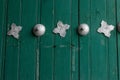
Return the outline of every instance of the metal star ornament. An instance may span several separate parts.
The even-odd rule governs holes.
[[[59,33],[61,37],[65,37],[66,35],[66,29],[67,31],[70,27],[70,25],[66,24],[64,24],[60,21],[58,21],[57,26],[53,31],[55,34]]]
[[[103,20],[102,19],[101,25],[100,29],[99,27],[97,31],[100,33],[105,33],[103,34],[107,37],[110,37],[112,35],[110,33],[113,29],[114,31],[114,26],[112,25],[108,25],[107,22],[106,22]]]
[[[17,39],[19,39],[19,33],[22,29],[22,27],[20,26],[16,26],[16,24],[14,23],[12,23],[11,28],[12,29],[8,31],[7,35],[12,36]]]

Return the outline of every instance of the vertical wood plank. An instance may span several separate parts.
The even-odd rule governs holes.
[[[90,48],[92,44],[89,43],[91,43],[90,40],[91,38],[90,37],[91,33],[90,35],[91,32],[89,32],[88,35],[84,36],[80,36],[79,44],[80,48],[79,59],[80,57],[79,61],[80,60],[79,62],[80,66],[80,75],[79,75],[81,80],[90,80],[91,74],[91,57]],[[85,23],[89,25],[91,31],[90,21],[90,17],[91,19],[90,14],[91,16],[90,11],[90,0],[80,0],[79,3],[79,25]]]
[[[111,32],[111,36],[108,40],[107,43],[108,41],[108,80],[118,80],[118,76],[116,75],[118,75],[117,62],[117,51],[116,42],[117,44],[116,39],[116,27],[115,30]],[[107,10],[107,15],[106,15],[108,23],[114,25],[115,27],[116,23],[116,11],[115,7],[116,9],[115,4],[115,0],[107,0],[107,4],[106,5],[107,7],[106,12]]]
[[[99,1],[99,5],[98,2],[98,0],[92,0],[91,3],[91,37],[92,35],[91,40],[91,62],[92,60],[91,65],[91,69],[92,67],[91,74],[91,80],[108,80],[108,50],[107,39],[104,35],[97,32],[97,29],[101,26],[100,24],[102,20],[105,20],[106,22],[106,0],[103,0]]]
[[[46,33],[41,37],[39,43],[40,41],[40,49],[39,47],[40,51],[40,80],[53,80],[53,70],[54,72],[53,68],[54,70],[53,64],[54,66],[54,40],[52,30],[54,26],[54,21],[53,17],[54,19],[54,15],[53,2],[54,4],[53,0],[41,0],[41,21],[40,23],[44,25],[45,25],[46,29]]]
[[[4,19],[3,14],[3,3],[4,5],[3,0],[0,0],[0,8],[1,6],[0,11],[1,15],[0,16],[0,33],[1,31],[0,36],[0,78],[1,80],[2,72],[2,45],[3,47],[2,42],[2,35],[3,23],[3,19],[4,21],[3,17]]]
[[[67,33],[65,38],[60,37],[57,33],[57,35],[55,35],[55,69],[54,76],[55,80],[70,80],[71,78],[71,51],[70,49],[71,39],[70,35],[71,37],[71,33],[70,29],[66,31],[68,32]],[[57,23],[60,19],[63,23],[68,24],[70,25],[71,23],[71,0],[54,0],[55,5],[54,3],[55,15],[54,13],[55,17],[55,26],[54,24],[55,28]]]
[[[4,61],[5,55],[5,42],[6,34],[5,36],[6,32],[6,12],[7,8],[6,5],[7,7],[6,0],[0,0],[0,14],[1,12],[0,19],[0,80],[3,80],[4,70],[4,63],[5,59]]]
[[[18,41],[14,38],[10,36],[7,36],[6,41],[6,50],[5,65],[5,80],[18,80],[18,62],[19,48],[19,41]],[[8,15],[7,20],[7,30],[12,29],[10,28],[12,23],[15,23],[16,25],[20,25],[20,0],[8,0],[8,12],[7,17]],[[12,71],[12,75],[11,73]]]
[[[40,43],[39,42],[40,38],[38,37],[39,38],[35,38],[37,39],[36,50],[36,79],[34,80],[39,80],[40,78]],[[36,12],[37,10],[36,17],[36,24],[40,23],[41,21],[41,0],[36,0]]]
[[[71,57],[71,69],[72,73],[71,78],[72,76],[71,80],[78,80],[78,35],[76,31],[77,31],[78,25],[78,0],[72,0],[71,5],[71,54],[72,52]]]
[[[118,51],[117,56],[117,63],[118,67],[117,65],[118,71],[118,79],[120,79],[120,48],[119,50],[120,46],[120,33],[118,31],[117,36],[117,41],[116,39],[117,42],[116,46],[117,44],[117,53]],[[116,22],[119,23],[120,23],[120,17],[119,19],[120,15],[120,9],[119,11],[120,7],[120,0],[116,0]]]
[[[21,24],[23,27],[23,32],[22,30],[21,35],[20,42],[21,40],[20,49],[20,63],[19,61],[20,65],[19,63],[20,67],[19,69],[20,73],[19,71],[20,77],[19,77],[20,79],[18,80],[35,80],[36,78],[36,48],[37,44],[36,46],[37,42],[36,37],[33,36],[32,31],[33,28],[36,22],[37,13],[36,8],[37,8],[37,4],[36,1],[38,0],[21,0],[22,15],[21,20]]]

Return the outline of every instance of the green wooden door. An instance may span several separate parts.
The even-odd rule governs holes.
[[[119,80],[120,74],[119,75],[120,59],[120,34],[117,30],[117,28],[112,32],[110,38],[105,37],[103,34],[98,34],[97,30],[100,26],[101,21],[104,20],[113,25],[116,26],[117,23],[120,22],[120,0],[0,0],[0,80]],[[65,38],[62,38],[58,35],[56,35],[52,32],[56,25],[59,20],[60,20],[67,24],[71,25],[70,29],[68,30]],[[8,29],[9,31],[11,23],[16,23],[17,25],[21,25],[23,29],[20,33],[20,37],[19,40],[7,35]],[[39,23],[46,25],[46,32],[43,36],[38,38],[33,35],[32,32],[33,27]],[[87,23],[90,27],[90,33],[86,36],[80,36],[77,32],[77,27],[82,23]]]

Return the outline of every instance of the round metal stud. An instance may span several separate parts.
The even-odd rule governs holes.
[[[83,36],[87,35],[89,32],[89,26],[86,24],[81,24],[78,28],[78,33]]]
[[[45,31],[45,26],[41,24],[36,24],[34,28],[33,27],[33,31],[34,35],[38,37],[44,35]]]

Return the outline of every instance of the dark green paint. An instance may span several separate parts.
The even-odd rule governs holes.
[[[99,1],[99,5],[97,0],[93,0],[92,2],[91,0],[91,26],[90,24],[91,28],[91,43],[90,41],[91,45],[90,47],[91,57],[91,79],[94,80],[109,80],[108,77],[108,54],[107,41],[108,37],[107,39],[103,34],[96,33],[98,32],[95,30],[99,29],[97,28],[100,27],[101,20],[105,20],[106,22],[106,7],[107,9],[106,5],[106,3],[107,5],[106,0],[103,0]],[[102,7],[101,5],[102,3]]]
[[[79,64],[80,71],[80,75],[79,73],[80,80],[90,80],[91,76],[91,56],[90,49],[92,48],[90,48],[92,44],[91,43],[90,41],[91,37],[90,38],[91,33],[91,31],[87,36],[83,37],[84,36],[79,37],[79,48],[80,46],[79,51],[79,62],[80,66]],[[88,23],[86,24],[90,25],[90,22],[91,17],[90,16],[90,0],[80,0],[79,3],[80,4],[79,7],[79,24]],[[90,27],[90,31],[92,29],[91,26]],[[84,69],[85,68],[87,69]]]
[[[5,61],[5,80],[17,80],[18,78],[18,73],[19,75],[18,71],[19,61],[18,63],[19,59],[19,52],[20,46],[19,45],[19,41],[15,39],[12,37],[7,36],[6,41],[6,54],[5,58],[6,56]],[[7,18],[7,30],[11,28],[11,26],[9,26],[13,23],[16,23],[16,25],[20,25],[20,13],[21,15],[20,8],[20,0],[10,0],[12,1],[8,1],[8,10],[7,15],[8,13]],[[11,73],[12,71],[12,75]]]
[[[36,7],[37,3],[36,1],[38,0],[28,0],[30,1],[25,0],[21,0],[21,24],[23,27],[23,29],[20,35],[21,35],[20,40],[20,48],[19,63],[19,79],[22,80],[35,80],[36,76],[36,47],[37,42],[36,38],[32,35],[32,29],[36,23],[37,11],[36,12],[37,5]]]
[[[6,40],[5,42],[6,35],[3,34],[6,34],[6,26],[5,28],[6,24],[6,20],[7,14],[6,16],[7,10],[7,1],[5,0],[0,0],[0,14],[1,12],[0,17],[0,80],[3,80],[4,78],[4,74],[3,76],[4,72],[4,65],[5,61],[4,63],[5,59],[5,44]]]
[[[79,71],[77,70],[79,70],[78,66],[79,62],[78,64],[79,60],[78,62],[78,42],[79,44],[78,40],[78,36],[79,36],[76,31],[78,26],[78,0],[71,0],[71,45],[70,43],[71,51],[71,80],[78,80],[79,79],[78,76],[79,78],[78,74],[79,76]]]
[[[118,76],[118,80],[120,79],[120,73],[119,75],[120,71],[120,48],[119,50],[120,46],[120,33],[117,33],[117,41],[116,39],[117,43],[117,48],[118,46],[117,51],[118,51],[117,56],[117,61],[118,61],[117,63],[118,67],[117,65]],[[120,5],[120,1],[118,0],[116,0],[116,6],[117,6],[115,10],[116,10],[116,15],[117,13],[116,17],[117,15],[116,20],[117,20],[116,23],[118,24],[120,21],[120,17],[119,19],[120,15],[120,10],[119,12]]]
[[[54,7],[53,2],[53,0],[41,0],[41,22],[38,22],[45,25],[46,27],[46,31],[45,35],[41,37],[39,43],[40,43],[39,47],[40,51],[40,73],[39,75],[40,79],[38,80],[53,80],[54,78],[53,73],[54,75],[54,36],[52,32],[52,30],[54,26],[54,10],[53,5]]]
[[[120,45],[120,34],[115,30],[111,32],[111,36],[109,39],[102,34],[98,34],[97,30],[100,26],[101,21],[104,20],[108,22],[108,24],[116,25],[116,23],[120,21],[119,17],[120,17],[120,0],[99,0],[101,1],[95,0],[0,0],[0,80],[119,80],[120,72],[119,68],[120,64],[120,49],[119,51]],[[65,38],[60,37],[59,35],[52,32],[56,25],[59,20],[66,24],[71,25],[69,30],[68,30]],[[20,33],[20,38],[21,39],[17,40],[11,36],[8,36],[7,33],[12,23],[17,23],[15,24],[20,25],[24,28]],[[43,36],[39,38],[35,37],[32,33],[32,28],[37,24],[42,24],[46,26],[46,32]],[[77,27],[83,23],[87,23],[90,27],[90,33],[86,36],[80,36],[77,32]]]
[[[116,26],[114,32],[113,30],[111,34],[112,34],[110,38],[111,39],[107,39],[108,53],[108,79],[111,80],[118,80],[118,74],[117,59],[117,44],[118,44],[116,40],[116,34],[117,30],[116,32]],[[109,24],[116,25],[116,8],[115,10],[116,2],[113,0],[107,0],[107,5],[106,3],[107,9],[106,8],[107,13],[106,18]],[[119,47],[118,48],[119,50]]]
[[[70,51],[71,47],[70,48],[71,44],[71,32],[72,31],[68,30],[65,38],[60,37],[57,33],[57,35],[55,35],[55,60],[54,58],[55,62],[54,67],[55,68],[54,79],[57,80],[70,80],[71,78],[71,49]],[[54,0],[54,17],[55,15],[54,19],[55,21],[54,25],[55,23],[54,27],[56,27],[57,22],[60,20],[65,24],[71,24],[71,0]]]

